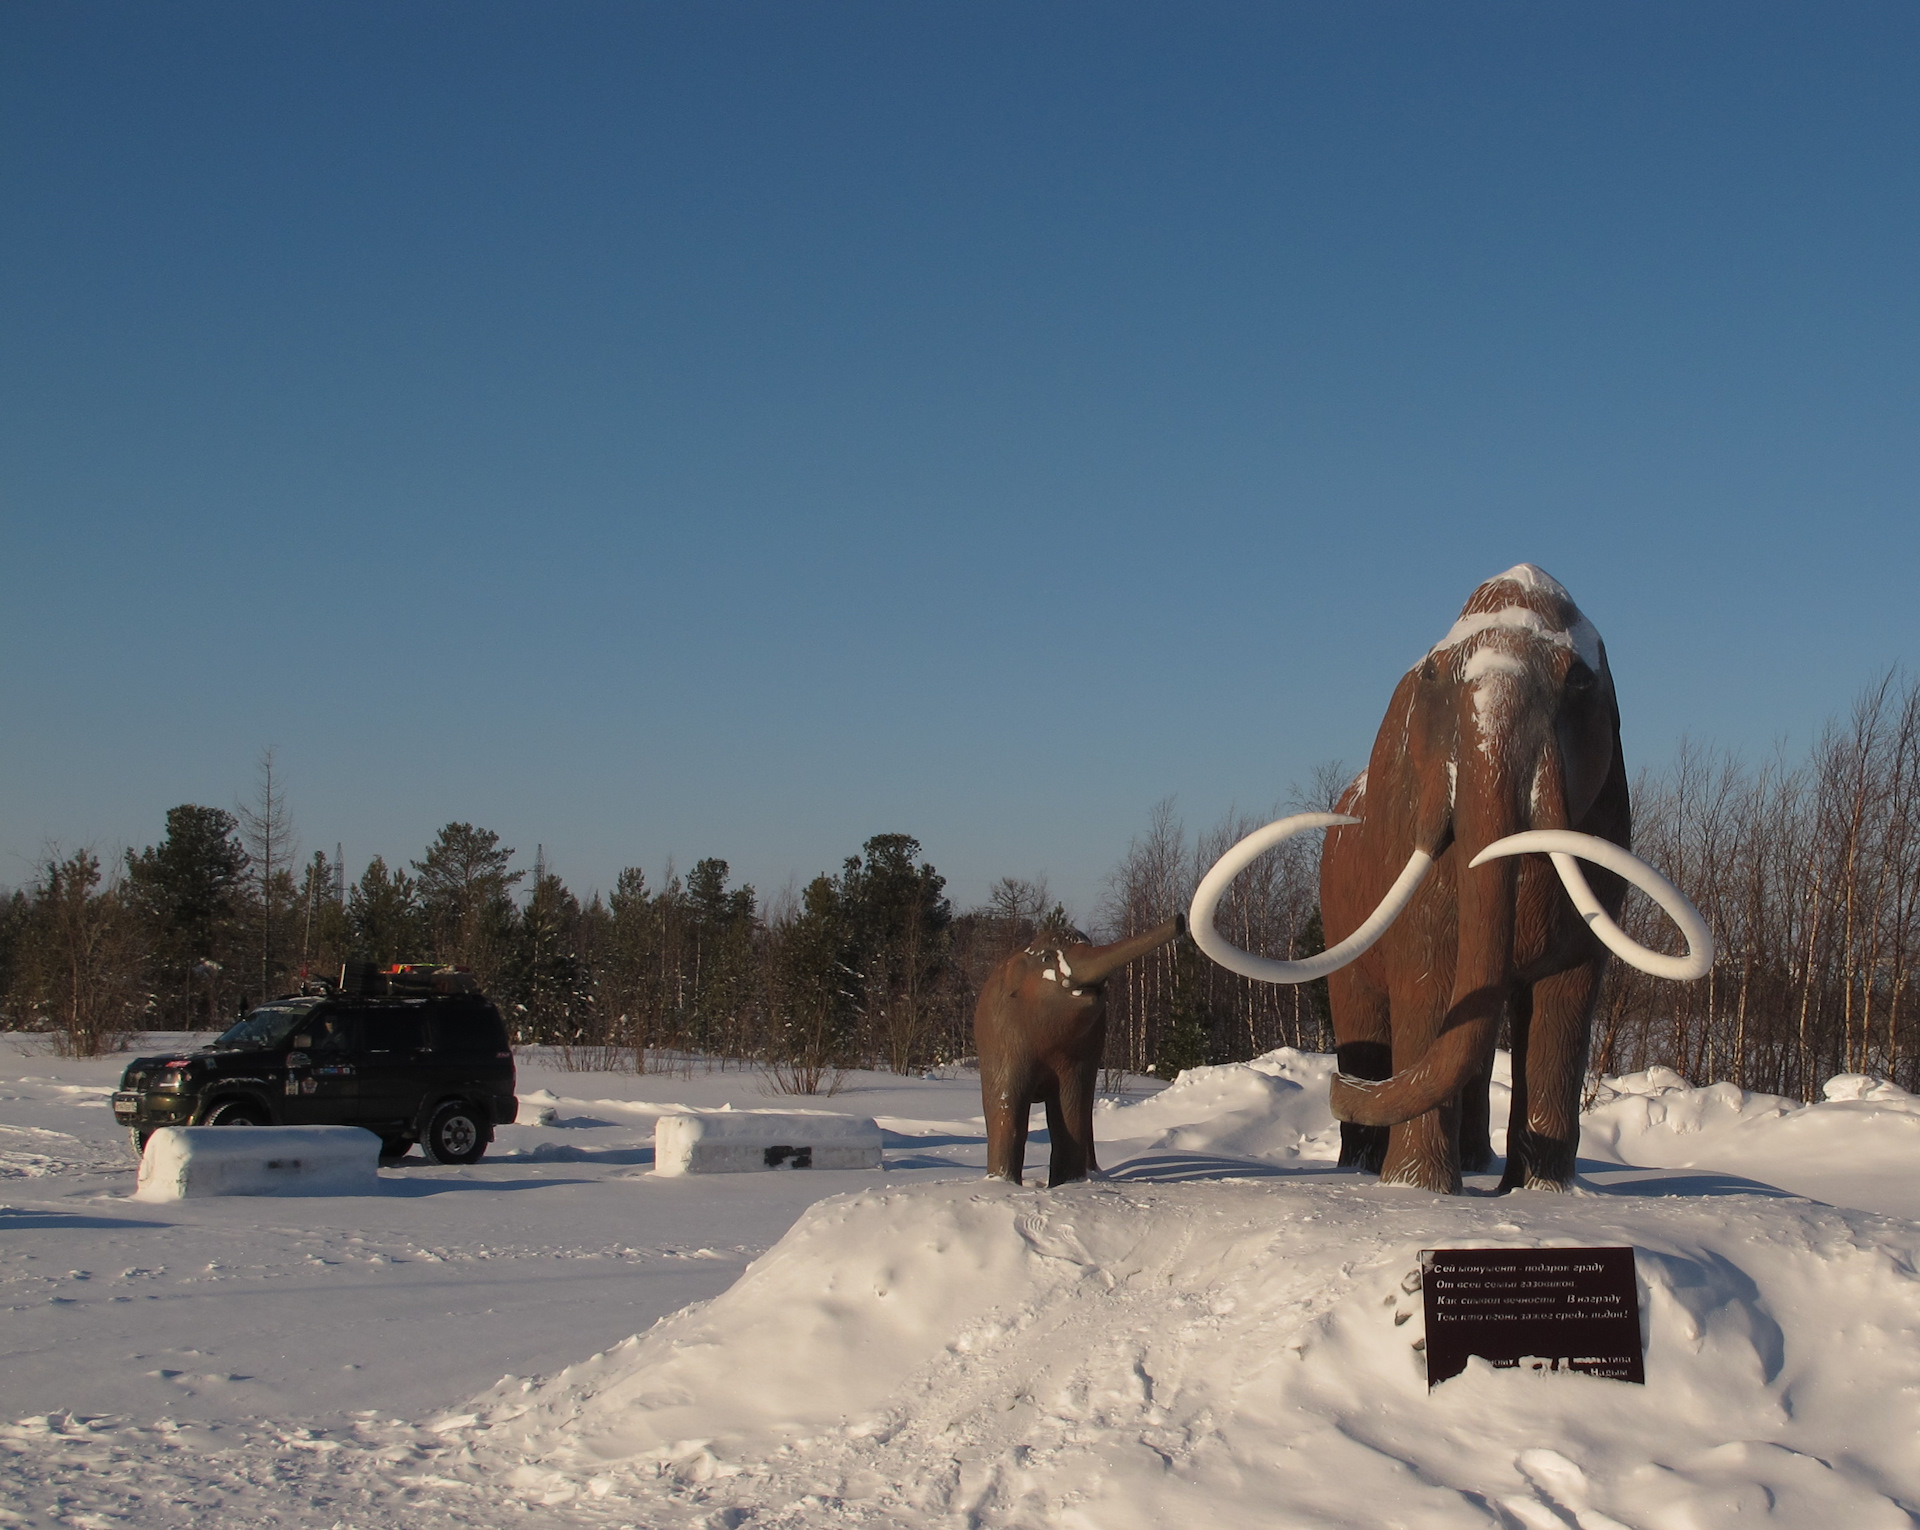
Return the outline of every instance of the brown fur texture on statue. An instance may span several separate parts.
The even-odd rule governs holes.
[[[1545,857],[1500,858],[1469,871],[1466,864],[1485,846],[1526,829],[1573,829],[1624,847],[1631,843],[1631,810],[1614,688],[1603,643],[1562,587],[1525,564],[1478,587],[1450,632],[1397,685],[1364,773],[1348,788],[1336,810],[1361,816],[1362,823],[1330,829],[1320,869],[1323,919],[1330,943],[1368,916],[1414,846],[1434,856],[1433,871],[1404,913],[1372,950],[1329,978],[1340,1073],[1333,1086],[1333,1111],[1344,1121],[1342,1161],[1378,1168],[1386,1181],[1457,1193],[1463,1171],[1484,1169],[1492,1159],[1487,1091],[1500,1019],[1510,1013],[1514,1056],[1512,1110],[1503,1187],[1567,1188],[1573,1180],[1591,1015],[1608,954],[1579,916]],[[1627,884],[1602,870],[1594,889],[1608,914],[1617,918]]]
[[[1593,1007],[1609,949],[1640,969],[1666,978],[1696,978],[1709,970],[1714,946],[1704,922],[1680,892],[1630,851],[1631,812],[1613,681],[1601,639],[1562,586],[1534,565],[1519,565],[1475,589],[1452,629],[1398,682],[1365,770],[1346,789],[1333,814],[1300,815],[1248,836],[1203,879],[1191,916],[1195,940],[1209,956],[1250,977],[1290,983],[1328,976],[1339,1066],[1330,1100],[1343,1125],[1341,1163],[1378,1169],[1385,1181],[1457,1194],[1463,1174],[1491,1163],[1488,1087],[1501,1022],[1510,1021],[1513,1055],[1512,1103],[1502,1187],[1567,1188],[1573,1182]],[[1308,828],[1326,828],[1320,897],[1328,952],[1300,962],[1280,962],[1237,951],[1213,930],[1212,911],[1233,876],[1257,852]],[[1676,920],[1689,947],[1683,957],[1648,951],[1623,934],[1616,922],[1628,882],[1642,888]]]
[[[1039,941],[1031,948],[1011,954],[994,968],[978,996],[974,1025],[987,1131],[989,1173],[1021,1184],[1031,1106],[1044,1102],[1051,1145],[1049,1186],[1084,1179],[1097,1168],[1093,1130],[1093,1108],[1106,1042],[1105,982],[1123,966],[1166,944],[1185,930],[1185,919],[1177,917],[1129,939],[1102,946],[1075,940]]]

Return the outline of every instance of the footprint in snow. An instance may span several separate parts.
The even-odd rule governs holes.
[[[1062,1260],[1089,1269],[1094,1268],[1096,1262],[1070,1223],[1056,1222],[1039,1211],[1019,1214],[1015,1221],[1016,1230],[1033,1251],[1043,1257]]]

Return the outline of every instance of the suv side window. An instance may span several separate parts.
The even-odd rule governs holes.
[[[433,1043],[436,1052],[452,1057],[493,1059],[506,1048],[504,1028],[492,1006],[471,1004],[438,1008],[432,1018]]]
[[[329,1014],[323,1016],[307,1029],[313,1031],[312,1052],[316,1059],[338,1059],[350,1055],[356,1050],[355,1037],[356,1026],[352,1017],[344,1014]]]
[[[424,1048],[427,1040],[424,1016],[417,1012],[390,1012],[374,1012],[366,1017],[365,1045],[369,1054],[375,1057],[410,1058],[417,1051]]]
[[[307,1054],[313,1060],[337,1060],[355,1051],[355,1028],[352,1016],[323,1010],[313,1016],[294,1033],[288,1043],[290,1051]]]

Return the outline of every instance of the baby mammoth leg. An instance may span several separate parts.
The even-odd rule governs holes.
[[[1002,1087],[988,1092],[984,1100],[988,1143],[988,1173],[1019,1185],[1022,1179],[1032,1097],[1031,1087],[1023,1080],[1016,1084],[1010,1081]]]
[[[1098,1053],[1090,1059],[1077,1060],[1064,1071],[1057,1090],[1047,1101],[1048,1123],[1052,1142],[1049,1181],[1050,1187],[1086,1178],[1097,1167],[1093,1131],[1093,1106],[1098,1069]]]

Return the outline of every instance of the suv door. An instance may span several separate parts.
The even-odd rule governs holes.
[[[322,1009],[307,1017],[288,1040],[285,1094],[279,1115],[288,1124],[359,1124],[362,1112],[359,1019],[350,1013]]]
[[[362,1123],[385,1134],[414,1125],[425,1093],[435,1083],[435,1069],[422,1005],[367,1010],[363,1017],[363,1068],[361,1084]]]

